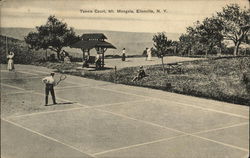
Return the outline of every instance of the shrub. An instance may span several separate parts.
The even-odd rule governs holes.
[[[29,48],[24,42],[16,39],[10,38],[8,36],[8,51],[10,51],[14,52],[15,56],[14,57],[14,63],[21,64],[30,64],[35,61],[37,60],[41,60],[44,56],[43,51],[34,51],[30,49]],[[7,63],[6,52],[6,37],[4,36],[0,36],[0,44],[1,42],[0,51],[0,62],[4,64]]]

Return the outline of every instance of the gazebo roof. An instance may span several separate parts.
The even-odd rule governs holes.
[[[97,47],[108,48],[115,49],[117,48],[112,45],[112,44],[105,41],[101,41],[93,40],[88,41],[84,40],[81,40],[71,45],[71,47],[76,48],[91,49]]]
[[[84,34],[81,36],[82,40],[94,40],[107,39],[107,37],[102,33],[87,33],[89,34]]]

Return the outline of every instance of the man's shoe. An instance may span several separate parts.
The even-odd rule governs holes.
[[[56,102],[52,104],[58,104]]]
[[[48,104],[43,105],[46,106],[48,106]]]

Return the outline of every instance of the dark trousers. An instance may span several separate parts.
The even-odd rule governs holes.
[[[54,90],[54,85],[52,84],[46,84],[45,93],[46,94],[45,101],[46,106],[48,103],[48,97],[50,91],[52,97],[53,103],[54,104],[56,104],[56,100]]]
[[[100,69],[101,67],[101,60],[97,60],[96,63],[96,69]]]

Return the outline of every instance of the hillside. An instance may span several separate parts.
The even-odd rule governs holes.
[[[166,68],[167,72],[165,74],[162,69],[162,65],[150,65],[144,66],[145,71],[148,76],[140,80],[133,81],[133,79],[138,73],[138,66],[134,67],[127,67],[113,71],[84,71],[84,73],[80,71],[64,71],[69,67],[63,66],[57,67],[60,72],[67,73],[78,76],[83,76],[83,77],[112,82],[128,85],[152,88],[172,92],[212,99],[250,106],[250,83],[248,82],[250,79],[250,57],[225,57],[223,58],[212,58],[204,60],[188,61],[183,61],[179,68]],[[139,64],[140,58],[129,61],[133,64]],[[184,59],[182,56],[178,60]]]
[[[146,47],[152,47],[153,45],[152,38],[154,34],[152,33],[147,33],[127,32],[114,31],[96,30],[83,30],[75,29],[76,35],[80,35],[84,33],[104,33],[107,37],[109,42],[118,48],[115,50],[108,50],[106,54],[114,55],[116,54],[120,54],[122,49],[122,48],[126,48],[128,56],[129,55],[140,55]],[[1,28],[1,35],[12,37],[20,40],[24,40],[24,37],[31,31],[35,31],[35,29],[29,28]],[[175,33],[167,33],[169,39],[176,40],[179,38],[179,34]],[[81,51],[74,52],[76,51],[74,50],[68,50],[70,51],[74,51],[71,53],[76,53]]]

